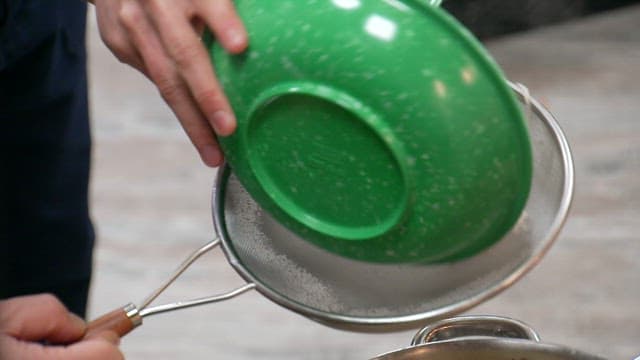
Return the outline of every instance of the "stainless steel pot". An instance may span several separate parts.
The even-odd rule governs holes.
[[[371,360],[525,360],[600,360],[604,358],[582,352],[562,346],[540,342],[540,338],[532,328],[522,322],[507,318],[491,316],[463,316],[437,322],[421,329],[414,338],[410,347],[381,355]]]

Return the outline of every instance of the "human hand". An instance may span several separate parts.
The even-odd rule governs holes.
[[[103,332],[88,339],[82,339],[86,331],[86,325],[84,321],[67,310],[54,296],[45,294],[11,298],[0,302],[0,360],[8,359],[34,360],[57,359],[73,360],[78,359],[108,360],[125,359],[117,347],[119,340],[118,336],[112,332]],[[41,345],[44,340],[50,345]]]
[[[231,53],[240,53],[246,49],[248,43],[246,30],[236,13],[231,0],[94,0],[98,24],[102,39],[119,60],[136,68],[154,82],[163,98],[178,118],[183,128],[198,151],[204,163],[211,167],[222,164],[223,156],[216,139],[216,135],[227,136],[235,131],[236,123],[233,112],[216,78],[208,54],[199,38],[205,26],[209,27],[222,46]]]

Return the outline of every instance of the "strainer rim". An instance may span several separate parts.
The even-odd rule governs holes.
[[[231,167],[225,162],[218,170],[212,196],[212,213],[215,230],[221,241],[223,252],[232,267],[247,283],[253,283],[261,294],[277,304],[311,319],[329,326],[346,330],[372,332],[398,331],[413,328],[428,322],[439,320],[465,311],[490,299],[511,286],[538,264],[556,240],[567,218],[573,198],[574,188],[574,166],[570,146],[561,127],[551,112],[534,98],[528,95],[528,91],[521,85],[509,82],[510,86],[520,100],[529,102],[536,117],[551,131],[562,156],[562,165],[564,176],[562,196],[554,218],[543,239],[533,251],[533,255],[521,264],[506,277],[474,295],[453,303],[427,311],[410,315],[372,317],[343,315],[317,309],[286,297],[265,284],[247,268],[236,254],[224,222],[224,197],[227,181],[232,172]]]

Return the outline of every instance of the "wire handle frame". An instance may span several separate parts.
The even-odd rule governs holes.
[[[89,323],[86,338],[103,331],[112,331],[116,333],[120,336],[123,336],[142,324],[142,318],[148,316],[161,313],[207,304],[223,301],[237,296],[255,288],[257,286],[253,283],[249,283],[227,292],[221,294],[149,307],[152,302],[172,284],[197,260],[203,255],[215,248],[220,244],[220,240],[216,238],[201,247],[189,255],[176,269],[164,283],[150,294],[147,298],[143,300],[140,307],[130,303],[121,308],[108,313]]]
[[[220,245],[220,240],[216,238],[195,251],[184,261],[164,283],[147,297],[140,305],[139,310],[142,317],[170,311],[180,309],[206,304],[222,301],[232,298],[254,288],[256,284],[250,283],[246,284],[228,292],[222,294],[189,300],[160,305],[149,308],[149,305],[172,284],[197,260],[203,255]]]

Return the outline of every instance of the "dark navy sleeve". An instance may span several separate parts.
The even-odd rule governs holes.
[[[94,232],[89,215],[88,191],[91,149],[88,107],[85,45],[86,3],[80,0],[0,0],[8,5],[4,23],[0,37],[0,298],[43,292],[51,292],[58,296],[68,308],[80,315],[84,314],[91,273]]]

